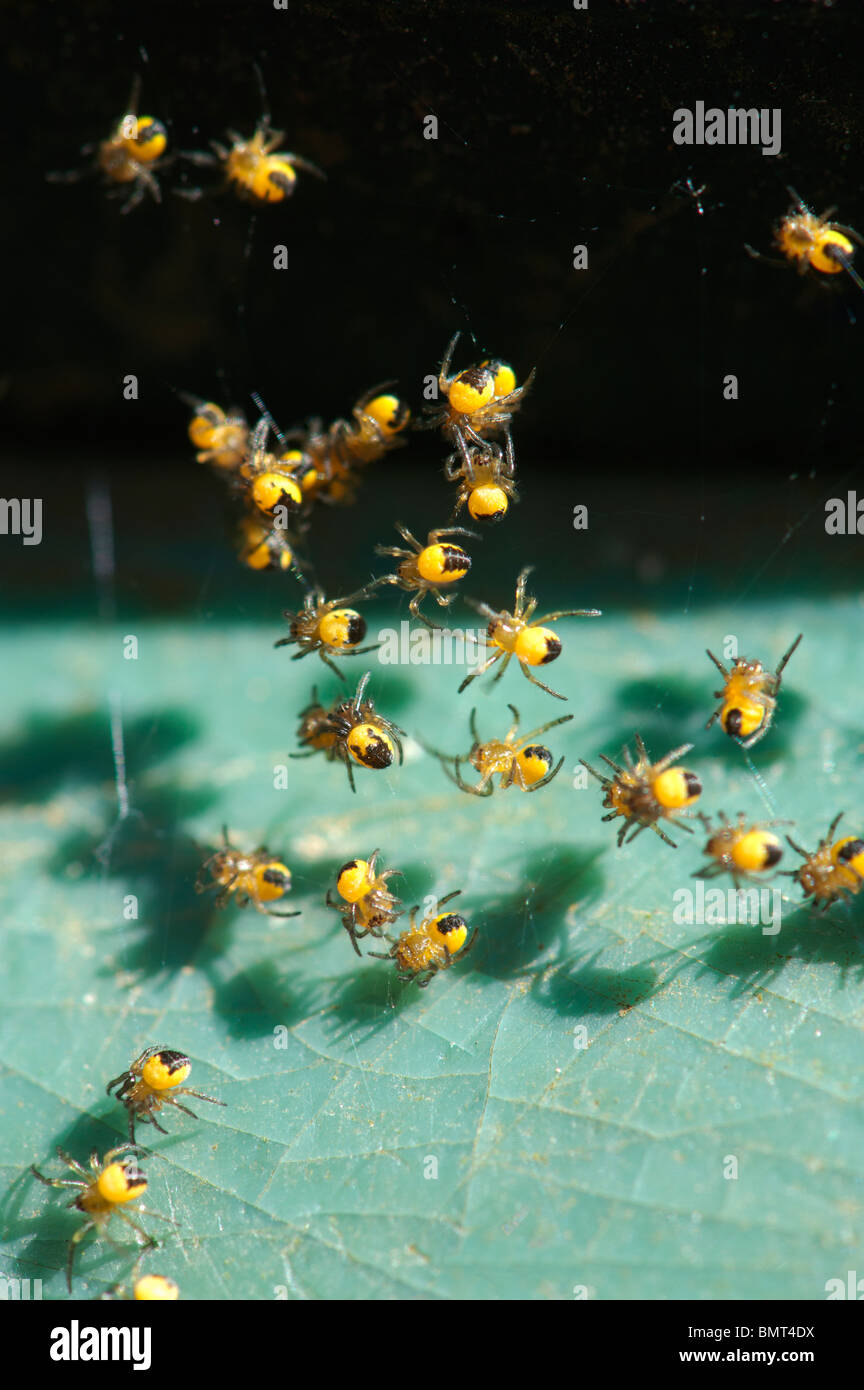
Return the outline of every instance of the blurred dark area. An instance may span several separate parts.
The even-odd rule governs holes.
[[[43,496],[45,539],[37,548],[0,536],[0,575],[7,617],[93,600],[85,499],[94,477],[108,484],[115,513],[118,605],[133,611],[215,608],[270,613],[292,579],[244,572],[233,557],[222,483],[194,461],[180,390],[254,411],[248,393],[258,391],[282,428],[345,415],[366,388],[394,377],[415,410],[453,332],[462,331],[458,367],[493,353],[538,376],[514,429],[522,502],[486,542],[491,580],[506,594],[522,561],[541,561],[553,587],[584,575],[624,601],[684,601],[710,573],[712,592],[785,591],[798,581],[830,589],[856,582],[859,537],[825,537],[824,500],[860,485],[864,296],[845,274],[826,284],[748,258],[745,241],[767,254],[791,184],[816,211],[836,202],[839,220],[864,229],[862,10],[858,1],[750,3],[521,4],[354,0],[350,5],[197,0],[122,8],[107,2],[76,7],[10,4],[3,87],[15,140],[14,177],[7,166],[3,230],[7,324],[2,381],[3,495]],[[66,186],[44,176],[81,165],[80,146],[106,137],[123,112],[134,74],[142,78],[141,110],[165,121],[175,151],[203,150],[230,127],[249,135],[263,112],[254,64],[261,65],[275,127],[328,174],[325,184],[301,173],[293,198],[255,214],[207,173],[178,158],[162,178],[163,197],[124,216],[95,176]],[[443,441],[421,433],[375,468],[355,509],[317,515],[309,550],[330,589],[352,588],[372,571],[374,541],[392,542],[397,518],[420,531],[449,521],[453,491],[442,479]],[[671,141],[675,109],[705,105],[782,109],[782,155],[773,159],[748,146],[681,147]],[[573,506],[589,505],[589,530],[573,531]],[[172,190],[200,185],[212,190],[193,203]],[[737,376],[739,400],[723,400],[724,376]],[[588,246],[588,270],[573,269],[575,246]],[[123,400],[126,375],[138,377],[138,400]],[[273,269],[276,245],[287,246],[288,269]],[[427,116],[438,117],[438,139],[423,138]]]

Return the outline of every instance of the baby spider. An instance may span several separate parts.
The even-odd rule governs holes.
[[[376,546],[376,554],[394,556],[401,559],[395,573],[377,578],[370,587],[391,583],[414,594],[408,606],[410,613],[430,628],[440,628],[440,624],[433,623],[419,611],[419,605],[426,593],[431,593],[441,608],[449,606],[455,597],[455,592],[443,597],[439,586],[454,583],[465,576],[471,568],[471,559],[461,547],[446,541],[445,536],[462,535],[477,538],[476,533],[461,527],[438,528],[429,532],[426,543],[422,545],[400,522],[395,528],[412,549],[408,550],[394,547]]]
[[[330,712],[318,700],[317,687],[313,687],[311,701],[300,713],[300,723],[297,734],[298,741],[306,750],[288,755],[295,759],[311,756],[317,752],[324,752],[328,760],[332,761],[336,756],[337,734],[330,721]]]
[[[319,587],[306,593],[302,610],[298,612],[286,611],[282,615],[290,620],[290,634],[274,643],[276,647],[297,643],[300,649],[291,659],[298,660],[317,650],[322,660],[342,681],[346,679],[329,657],[365,654],[379,648],[380,643],[362,647],[357,646],[366,635],[367,625],[361,614],[347,605],[354,600],[369,597],[371,590],[368,586],[350,595],[328,601]]]
[[[738,740],[743,748],[750,749],[767,733],[772,721],[783,670],[802,639],[803,634],[799,634],[782,658],[774,674],[767,672],[758,660],[736,659],[731,671],[727,670],[709,649],[706,653],[724,677],[724,689],[714,692],[714,697],[722,700],[722,704],[705,724],[708,729],[719,718],[721,726],[728,735]]]
[[[198,463],[207,463],[218,469],[233,470],[240,466],[247,457],[250,445],[250,431],[244,415],[239,412],[226,413],[219,405],[179,393],[184,401],[192,407],[194,413],[188,428],[189,439],[199,451],[196,456]]]
[[[440,909],[463,891],[456,890],[443,898],[438,899],[434,915],[423,917],[419,925],[414,925],[419,905],[410,908],[410,928],[393,941],[389,953],[368,952],[371,957],[395,961],[399,982],[415,981],[424,989],[439,971],[450,968],[457,953],[463,958],[473,946],[477,937],[476,928],[468,940],[468,927],[463,917],[453,913],[442,913]]]
[[[250,853],[243,852],[230,844],[227,827],[223,827],[224,846],[209,857],[200,869],[195,885],[197,893],[219,888],[213,904],[217,908],[224,907],[233,893],[237,907],[245,907],[250,901],[261,914],[277,917],[291,917],[300,915],[299,911],[276,912],[268,905],[283,897],[291,888],[291,874],[286,865],[272,857],[267,849],[262,846]]]
[[[702,784],[693,772],[670,765],[693,748],[692,744],[681,745],[656,763],[651,763],[642,738],[636,733],[635,740],[638,756],[635,766],[627,749],[624,753],[626,767],[622,767],[603,754],[599,755],[615,772],[613,779],[601,774],[580,758],[582,765],[604,786],[605,794],[603,805],[613,809],[601,818],[604,822],[623,816],[624,822],[618,831],[617,843],[620,848],[627,838],[628,843],[649,826],[672,848],[678,847],[656,822],[662,818],[674,820],[678,812],[694,803],[702,793]],[[692,827],[676,820],[677,828],[694,834]]]
[[[232,130],[227,130],[228,146],[216,141],[210,142],[213,155],[203,151],[186,151],[183,157],[200,166],[222,165],[226,183],[241,199],[259,206],[281,203],[293,194],[297,180],[297,170],[308,172],[323,180],[327,177],[315,164],[299,155],[278,149],[285,132],[271,129],[270,116],[267,112],[261,118],[252,136],[246,138]],[[185,197],[199,197],[202,190],[187,190]]]
[[[713,860],[692,876],[705,879],[712,878],[729,871],[736,887],[740,887],[740,879],[763,873],[777,865],[782,857],[782,848],[778,837],[770,832],[771,826],[791,823],[777,820],[762,824],[753,824],[740,812],[736,824],[731,824],[723,812],[718,812],[720,826],[714,831],[709,817],[700,813],[699,818],[709,836],[703,851]]]
[[[513,475],[515,463],[509,422],[520,405],[533,380],[533,370],[522,386],[517,388],[513,369],[506,363],[489,360],[448,377],[451,360],[460,334],[456,333],[449,343],[438,377],[439,400],[444,403],[429,407],[419,428],[430,429],[441,428],[446,438],[456,446],[464,465],[470,464],[469,445],[482,447],[484,440],[493,435],[502,436],[509,475]]]
[[[476,724],[476,708],[471,711],[470,730],[474,743],[468,755],[453,757],[431,750],[440,760],[445,772],[463,791],[480,796],[490,796],[494,789],[494,777],[499,775],[502,790],[514,785],[527,792],[533,792],[548,784],[558,773],[564,761],[564,756],[553,767],[553,755],[546,746],[530,742],[548,730],[571,720],[574,716],[570,714],[548,722],[514,741],[520,717],[516,706],[509,704],[514,721],[503,740],[495,739],[481,744]],[[460,769],[462,763],[469,763],[482,775],[474,786],[463,779]]]
[[[510,500],[519,501],[512,473],[512,468],[503,457],[498,446],[486,443],[482,447],[472,447],[467,452],[467,460],[459,454],[452,454],[445,463],[445,475],[449,481],[460,481],[453,517],[465,506],[473,520],[501,521],[508,509]]]
[[[289,531],[275,522],[269,522],[256,514],[241,518],[238,529],[238,557],[243,564],[256,571],[267,569],[294,570],[301,579],[300,566],[294,548],[296,542]]]
[[[855,249],[853,242],[864,244],[860,235],[853,228],[828,220],[836,208],[832,206],[818,217],[811,211],[792,187],[786,189],[793,201],[791,207],[775,228],[774,235],[775,244],[790,265],[794,265],[802,276],[812,269],[825,275],[835,275],[845,270],[858,288],[864,290],[864,282],[851,264]],[[785,263],[764,256],[745,243],[745,248],[752,259],[764,260],[770,264],[783,267]]]
[[[409,407],[395,395],[385,391],[385,387],[393,384],[388,382],[374,387],[363,395],[353,408],[351,421],[337,420],[331,425],[327,435],[327,452],[332,474],[346,476],[357,466],[376,461],[390,450],[404,446],[405,441],[399,437],[410,421],[411,415]]]
[[[479,667],[465,678],[459,688],[459,694],[474,680],[503,657],[502,665],[493,681],[500,679],[514,655],[523,673],[529,681],[556,698],[568,699],[536,679],[530,672],[530,667],[550,663],[560,655],[563,646],[556,633],[542,624],[568,616],[597,617],[602,615],[599,610],[560,610],[532,620],[538,601],[532,598],[526,599],[526,583],[533,566],[522,569],[517,581],[514,611],[497,611],[483,603],[466,597],[466,602],[488,620],[486,647],[493,652]]]
[[[80,1192],[66,1205],[76,1208],[88,1218],[70,1239],[66,1270],[67,1287],[70,1293],[75,1250],[86,1234],[94,1229],[112,1244],[117,1245],[107,1233],[106,1226],[115,1211],[136,1233],[137,1242],[153,1249],[158,1243],[123,1210],[123,1204],[139,1198],[147,1188],[148,1180],[133,1157],[119,1158],[120,1154],[128,1154],[134,1145],[124,1143],[106,1153],[101,1163],[95,1151],[90,1156],[90,1172],[58,1146],[57,1155],[76,1174],[75,1178],[47,1178],[33,1165],[30,1170],[39,1181],[48,1186],[77,1188]],[[176,1224],[168,1218],[142,1207],[137,1207],[138,1212]]]
[[[126,110],[109,138],[98,143],[85,145],[80,153],[87,155],[95,154],[95,169],[107,183],[119,186],[112,189],[109,196],[121,196],[131,184],[131,192],[120,210],[125,215],[139,204],[147,192],[157,202],[161,202],[161,189],[153,171],[161,164],[166,165],[170,160],[163,158],[167,143],[167,133],[164,125],[153,117],[136,114],[140,90],[140,77],[135,77]],[[93,170],[93,164],[84,169],[48,174],[48,181],[67,183],[76,182]]]
[[[833,837],[843,814],[841,811],[833,820],[825,837],[820,840],[815,851],[811,852],[804,849],[787,835],[788,844],[805,860],[796,870],[782,871],[793,877],[801,886],[806,898],[810,899],[824,912],[836,901],[853,896],[859,892],[864,881],[864,840],[856,836],[847,836],[832,844]]]
[[[338,872],[336,888],[342,902],[332,900],[330,888],[326,897],[327,905],[341,912],[343,924],[357,955],[362,955],[356,942],[366,936],[381,937],[386,935],[384,928],[395,921],[405,911],[400,905],[401,900],[386,889],[387,880],[393,876],[401,876],[401,870],[376,871],[376,864],[381,851],[376,849],[368,860],[354,859],[344,864]]]
[[[168,1133],[156,1119],[156,1112],[165,1104],[172,1105],[194,1118],[199,1118],[176,1098],[182,1095],[186,1095],[223,1106],[227,1103],[181,1085],[191,1072],[191,1060],[179,1052],[157,1045],[148,1047],[132,1062],[127,1070],[107,1084],[106,1093],[110,1096],[116,1089],[116,1097],[126,1108],[128,1113],[130,1144],[135,1145],[135,1120],[152,1123],[162,1134]]]
[[[336,701],[329,711],[319,704],[313,688],[313,702],[302,711],[298,741],[307,745],[307,751],[290,755],[296,759],[323,750],[330,761],[338,757],[345,765],[352,792],[356,792],[352,762],[375,771],[390,767],[397,752],[400,766],[403,760],[403,750],[399,735],[405,734],[403,730],[382,716],[375,713],[373,701],[362,698],[371,673],[366,672],[361,679],[354,696],[348,701]]]
[[[248,457],[240,466],[236,476],[236,487],[254,507],[269,517],[283,518],[298,512],[303,501],[302,472],[305,466],[303,453],[291,451],[281,457],[270,451],[267,446],[269,432],[274,426],[271,416],[264,415],[250,436]]]

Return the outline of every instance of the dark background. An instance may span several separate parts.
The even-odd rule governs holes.
[[[758,573],[758,592],[857,584],[859,538],[825,538],[824,500],[859,484],[864,297],[845,275],[829,286],[749,260],[745,241],[767,252],[791,183],[817,211],[836,201],[840,220],[864,228],[860,4],[680,4],[549,4],[359,3],[157,3],[17,6],[4,81],[15,152],[5,182],[6,323],[3,411],[4,495],[43,495],[46,538],[38,549],[0,537],[0,572],[9,616],[93,601],[84,498],[94,475],[108,480],[115,510],[120,609],[270,611],[292,580],[244,573],[232,556],[222,484],[194,462],[177,388],[251,408],[247,393],[258,390],[284,429],[314,415],[343,416],[366,387],[393,376],[415,409],[453,331],[464,331],[457,366],[493,353],[538,376],[514,430],[522,503],[488,541],[489,563],[510,581],[518,559],[541,559],[552,581],[569,581],[574,567],[603,581],[603,595],[681,603],[683,590],[740,593]],[[302,175],[292,200],[256,214],[229,194],[187,203],[169,188],[213,179],[182,163],[165,173],[162,205],[146,202],[125,218],[94,177],[69,187],[45,182],[45,172],[77,166],[82,143],[104,138],[122,113],[134,73],[143,76],[142,110],[165,120],[175,149],[201,149],[231,126],[249,135],[262,111],[253,63],[261,63],[274,122],[292,148],[326,170],[327,184]],[[420,434],[378,467],[356,509],[318,514],[310,550],[329,588],[352,587],[373,569],[372,544],[390,539],[395,518],[422,530],[449,520],[452,494],[441,476],[442,441]],[[672,112],[702,99],[707,105],[782,108],[783,156],[772,160],[754,148],[674,146]],[[574,540],[572,507],[588,503],[591,529]],[[590,270],[572,270],[573,244],[589,245]],[[141,399],[122,401],[122,377],[137,374]],[[722,377],[737,374],[741,399],[723,402]],[[273,244],[288,245],[289,270],[272,270]],[[423,140],[423,117],[438,115],[439,140]],[[675,184],[708,185],[698,204]]]

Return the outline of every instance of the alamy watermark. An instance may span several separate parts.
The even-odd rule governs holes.
[[[780,152],[782,118],[780,108],[706,108],[704,101],[697,101],[694,108],[679,108],[673,114],[673,143],[680,145],[740,145],[761,146],[762,156],[775,156]]]
[[[42,1279],[21,1279],[16,1277],[8,1278],[0,1276],[0,1301],[38,1301],[42,1299]]]
[[[856,491],[849,490],[845,498],[832,498],[827,500],[825,504],[826,517],[825,522],[825,532],[830,535],[842,534],[847,535],[864,534],[864,497],[859,501]]]
[[[0,534],[20,536],[24,545],[40,545],[42,537],[42,499],[20,498],[0,498]]]
[[[376,636],[380,644],[377,656],[381,665],[452,665],[474,667],[480,665],[487,655],[485,641],[486,629],[464,630],[412,628],[408,620],[402,620],[399,628],[382,628]]]
[[[694,885],[677,889],[673,895],[673,922],[677,925],[697,925],[717,926],[739,924],[762,925],[762,935],[777,935],[781,929],[782,897],[780,889],[763,887],[721,889],[708,887],[698,880]]]

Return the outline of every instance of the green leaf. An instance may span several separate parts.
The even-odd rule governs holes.
[[[0,1274],[42,1280],[45,1298],[65,1297],[65,1253],[80,1218],[28,1166],[59,1174],[58,1143],[82,1161],[126,1137],[126,1115],[104,1086],[145,1044],[162,1042],[194,1059],[189,1083],[227,1106],[192,1101],[198,1120],[167,1110],[167,1137],[146,1126],[148,1205],[177,1223],[142,1217],[162,1246],[145,1266],[176,1278],[184,1298],[821,1298],[828,1279],[864,1269],[864,984],[861,902],[811,915],[790,878],[773,881],[784,894],[781,930],[676,923],[674,891],[694,886],[704,836],[673,833],[674,851],[649,832],[621,851],[603,822],[600,786],[576,783],[579,758],[617,757],[638,729],[656,757],[685,741],[704,784],[702,809],[795,820],[800,842],[814,846],[838,809],[861,830],[860,609],[854,599],[750,607],[741,616],[740,650],[773,664],[799,629],[806,634],[785,675],[775,727],[749,757],[707,721],[718,679],[706,656],[729,632],[730,613],[712,607],[682,617],[607,614],[597,621],[561,620],[564,655],[544,670],[569,704],[527,685],[516,666],[457,697],[461,667],[344,662],[349,690],[370,664],[375,705],[412,735],[403,768],[358,774],[355,797],[341,765],[292,760],[298,712],[315,682],[328,702],[338,689],[315,656],[297,664],[271,647],[279,625],[136,621],[137,661],[123,661],[121,627],[22,628],[4,641],[0,661],[0,1165],[5,1233]],[[340,863],[379,848],[407,905],[460,888],[477,949],[424,989],[397,983],[391,962],[356,958],[336,913],[323,905]],[[558,778],[531,796],[512,789],[483,800],[460,793],[415,739],[455,754],[469,749],[468,714],[477,705],[481,737],[503,736],[515,702],[524,731],[570,711],[575,719],[548,735],[551,749],[567,756]],[[216,912],[193,880],[225,821],[238,844],[266,843],[292,867],[298,917],[280,923],[251,909]],[[88,1239],[78,1251],[73,1289],[77,1297],[127,1281],[136,1251]],[[124,728],[130,814],[118,821],[110,711]],[[290,790],[275,790],[274,767],[290,767]]]

